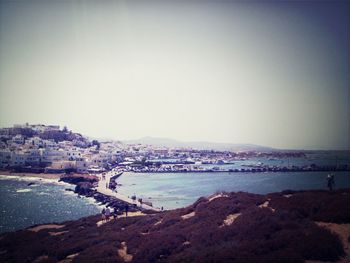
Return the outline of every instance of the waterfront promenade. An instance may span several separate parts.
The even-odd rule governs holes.
[[[114,197],[118,199],[131,205],[135,205],[142,210],[145,210],[160,211],[159,209],[145,204],[143,203],[141,204],[138,200],[134,200],[130,198],[120,194],[107,187],[109,184],[111,177],[114,176],[114,172],[111,171],[104,174],[105,175],[99,174],[98,176],[99,178],[98,187],[96,188],[97,192],[98,192],[104,195]]]

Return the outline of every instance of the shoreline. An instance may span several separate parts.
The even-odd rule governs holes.
[[[127,197],[123,195],[119,194],[119,196],[111,196],[107,194],[99,192],[96,190],[97,185],[94,185],[94,182],[98,182],[98,176],[94,174],[80,174],[76,173],[72,174],[56,174],[34,173],[19,172],[19,173],[8,171],[0,171],[0,176],[8,177],[9,180],[17,178],[21,178],[30,180],[37,180],[52,181],[52,183],[58,183],[60,182],[68,184],[75,187],[74,194],[78,197],[84,196],[84,197],[93,199],[97,206],[114,207],[121,209],[127,203],[131,206],[129,212],[134,210],[140,211],[143,215],[146,209],[141,209],[137,207],[133,207],[133,203],[126,201]]]
[[[0,170],[0,176],[8,177],[10,179],[16,179],[10,177],[25,178],[32,180],[43,179],[46,181],[54,183],[60,183],[58,182],[66,183],[70,185],[75,187],[73,191],[77,196],[77,197],[84,196],[87,198],[91,198],[95,201],[98,206],[119,207],[123,207],[123,204],[127,203],[132,206],[135,203],[126,201],[127,195],[118,194],[123,196],[119,197],[114,195],[112,196],[108,194],[101,192],[97,192],[97,186],[93,182],[98,182],[98,176],[94,174],[80,174],[76,173],[72,174],[57,174],[36,173],[16,172],[6,171]],[[127,172],[126,174],[137,175],[142,173],[136,172]],[[167,172],[164,174],[169,174],[172,172]],[[152,174],[150,172],[143,174]],[[182,174],[186,174],[190,172],[186,172]],[[175,172],[176,174],[182,172]],[[317,172],[315,171],[309,171],[312,172]]]
[[[350,252],[347,241],[350,229],[350,219],[349,208],[350,188],[331,192],[325,191],[282,191],[261,195],[245,192],[222,192],[202,197],[187,207],[145,216],[130,214],[130,217],[118,216],[116,220],[101,221],[101,215],[91,216],[72,221],[35,225],[19,231],[0,234],[1,261],[6,262],[14,258],[25,258],[32,262],[39,258],[57,262],[74,257],[81,262],[98,262],[109,253],[111,262],[123,262],[123,256],[128,255],[134,258],[135,262],[146,261],[157,261],[166,248],[169,252],[163,262],[171,262],[174,257],[188,259],[188,251],[183,255],[183,246],[190,250],[192,257],[204,261],[210,256],[213,261],[226,262],[229,256],[237,258],[243,254],[242,258],[246,263],[246,256],[255,257],[256,246],[264,248],[264,262],[271,262],[278,257],[278,261],[282,262],[291,255],[295,255],[296,262],[309,262],[310,257],[321,262],[348,262]],[[238,242],[243,247],[227,246],[227,242]],[[283,246],[271,247],[271,241],[275,244],[284,244]],[[214,252],[208,255],[211,246],[215,246]],[[214,253],[219,249],[225,249],[224,253]],[[334,207],[335,200],[338,205],[336,211]],[[35,249],[28,249],[28,243]],[[298,246],[303,242],[303,250]],[[312,250],[313,256],[307,253]],[[333,253],[322,253],[329,250]],[[260,224],[263,218],[265,224]],[[155,253],[148,253],[156,249]],[[18,242],[23,239],[27,242]]]
[[[143,216],[150,213],[150,209],[143,209],[138,207],[131,202],[128,202],[127,197],[120,194],[112,196],[97,191],[97,185],[93,184],[98,180],[96,175],[76,174],[44,174],[22,173],[17,173],[6,171],[0,171],[0,177],[10,180],[22,179],[31,182],[27,185],[45,183],[56,184],[69,185],[75,188],[69,190],[77,198],[86,198],[88,203],[93,202],[96,207],[98,208],[99,212],[91,216],[96,216],[100,215],[102,208],[108,208],[113,209],[117,208],[118,212],[118,217],[124,216],[124,208],[127,203],[129,206],[129,212],[131,216],[136,215]],[[32,227],[37,225],[37,224],[21,229],[4,233],[14,232],[22,230],[27,230]],[[48,222],[38,224],[41,225],[53,224],[49,220]],[[87,216],[83,216],[72,221],[75,221],[81,220]],[[154,210],[152,213],[156,213]]]
[[[29,177],[45,179],[55,179],[59,180],[63,174],[55,174],[37,173],[17,172],[19,173],[15,172],[0,170],[0,175],[7,176],[16,176],[26,178],[24,177]]]
[[[210,170],[206,171],[124,171],[127,173],[136,174],[163,174],[161,173],[168,174],[188,174],[192,173],[196,174],[207,173],[242,173],[246,174],[253,173],[257,174],[272,173],[280,173],[278,172],[287,173],[293,173],[306,172],[310,173],[321,172],[349,172],[350,170],[277,170],[259,171],[255,170],[235,171],[225,171],[221,170],[215,171]],[[31,178],[35,178],[55,180],[59,181],[63,177],[70,176],[74,177],[75,176],[79,176],[83,177],[88,176],[98,176],[95,174],[85,174],[75,173],[71,174],[59,173],[39,173],[19,172],[15,172],[7,170],[0,170],[0,175],[7,176],[16,176],[26,178],[26,177]]]
[[[140,173],[264,173],[269,172],[273,173],[280,172],[286,173],[291,172],[337,172],[350,171],[350,167],[341,168],[324,166],[318,166],[313,168],[295,167],[257,167],[235,168],[230,168],[225,170],[221,169],[217,170],[210,169],[204,170],[157,170],[149,171],[151,170],[146,171],[138,170],[129,171],[127,172]]]

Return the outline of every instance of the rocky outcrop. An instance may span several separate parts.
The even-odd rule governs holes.
[[[87,175],[74,174],[72,175],[68,175],[62,176],[60,180],[68,183],[76,185],[74,192],[79,195],[94,198],[98,202],[109,207],[114,208],[120,211],[124,211],[124,208],[126,204],[125,202],[113,197],[102,194],[98,192],[94,189],[97,185],[99,179],[95,176]],[[137,207],[129,204],[129,211],[132,212],[139,210]]]
[[[83,182],[88,182],[92,184],[97,183],[98,181],[98,177],[93,175],[74,174],[73,174],[66,174],[60,177],[60,181],[61,181],[72,184],[77,184]]]
[[[93,197],[96,190],[93,190],[93,184],[90,182],[78,182],[76,185],[74,192],[80,195],[83,195],[89,197]]]

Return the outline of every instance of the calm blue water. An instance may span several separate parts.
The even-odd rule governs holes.
[[[58,222],[77,219],[82,217],[96,214],[100,212],[100,209],[92,199],[86,198],[79,198],[74,193],[65,190],[66,188],[75,189],[72,185],[51,182],[43,180],[39,182],[38,179],[36,181],[20,178],[13,179],[9,180],[7,176],[0,176],[0,233],[22,229],[35,224]],[[35,185],[28,186],[28,182],[35,182]]]
[[[289,173],[175,173],[173,174],[169,173],[141,174],[125,173],[118,179],[118,183],[123,185],[118,188],[118,192],[125,195],[130,196],[134,194],[138,197],[151,201],[155,207],[164,207],[164,209],[171,209],[186,206],[192,203],[202,196],[207,196],[219,191],[245,191],[255,193],[264,194],[272,192],[276,192],[288,189],[295,190],[320,189],[326,189],[326,177],[329,172],[293,172]],[[350,188],[350,172],[335,172],[336,189],[342,187]]]

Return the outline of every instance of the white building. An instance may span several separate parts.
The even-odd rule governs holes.
[[[56,161],[52,162],[51,167],[53,169],[57,170],[74,169],[76,168],[76,164],[75,161],[68,161],[64,160],[66,161]]]
[[[67,159],[72,161],[78,159],[82,158],[82,152],[77,148],[69,148],[71,149],[67,149],[65,150],[66,154],[66,157]]]
[[[0,149],[0,167],[5,167],[10,165],[11,161],[11,151],[10,151],[7,149]]]
[[[20,144],[24,144],[25,140],[24,136],[20,135],[17,135],[12,138],[12,143]]]
[[[34,137],[30,138],[26,140],[26,144],[31,146],[38,147],[44,147],[44,142],[41,138],[37,137]]]
[[[54,148],[58,148],[58,147],[57,143],[53,140],[52,139],[50,140],[43,140],[44,146],[47,150],[47,148],[51,149]]]
[[[11,161],[10,166],[21,166],[25,165],[27,159],[27,155],[23,152],[12,152],[11,155]]]

